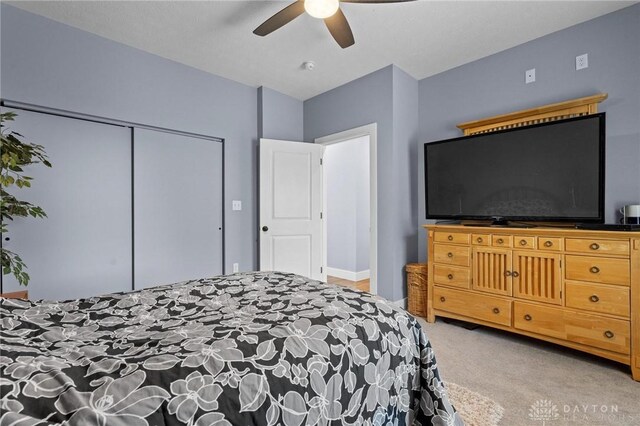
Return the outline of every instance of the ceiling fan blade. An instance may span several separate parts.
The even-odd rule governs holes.
[[[304,1],[299,0],[294,3],[286,7],[268,19],[254,30],[253,33],[260,36],[265,36],[278,29],[296,18],[304,12]]]
[[[406,2],[417,1],[415,0],[340,0],[340,2],[351,3],[378,3],[376,4],[385,3],[393,3]]]
[[[354,44],[355,42],[352,31],[346,18],[340,8],[335,14],[328,18],[324,19],[324,21],[329,31],[338,44],[344,49]]]

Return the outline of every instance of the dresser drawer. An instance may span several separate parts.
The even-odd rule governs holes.
[[[469,244],[471,236],[469,233],[451,232],[435,232],[434,239],[435,242],[440,242],[458,244]]]
[[[487,246],[491,245],[491,236],[488,234],[472,234],[471,241],[473,245]]]
[[[492,246],[497,247],[511,247],[512,245],[513,237],[509,235],[492,235]]]
[[[565,242],[566,246],[566,251],[592,254],[615,255],[630,255],[629,241],[619,240],[587,239],[575,238],[567,238]]]
[[[434,244],[434,259],[435,263],[449,264],[463,266],[470,266],[470,247],[459,246],[440,244]]]
[[[561,251],[563,246],[563,239],[555,237],[538,237],[537,239],[538,249],[540,250]]]
[[[590,256],[582,256],[566,255],[566,267],[565,278],[571,280],[587,281],[601,283],[630,286],[630,263],[629,259],[623,259],[602,257]]]
[[[471,277],[469,268],[445,265],[436,265],[434,267],[434,283],[439,284],[463,288],[470,288],[471,284]]]
[[[599,313],[603,313],[628,317],[630,313],[630,295],[629,288],[618,286],[567,281],[565,282],[566,296],[566,305],[569,307],[586,310]]]
[[[514,327],[521,330],[608,350],[619,353],[630,354],[630,321],[612,319],[590,314],[531,304],[515,301],[514,306]]]
[[[536,237],[532,236],[514,236],[513,245],[515,248],[522,249],[535,249],[536,247]]]
[[[511,326],[511,307],[512,303],[510,300],[470,293],[463,291],[438,287],[434,287],[433,304],[435,309],[444,311],[507,326]]]

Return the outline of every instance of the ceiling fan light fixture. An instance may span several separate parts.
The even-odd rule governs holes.
[[[329,17],[335,14],[339,7],[339,0],[304,0],[304,8],[307,13],[312,16],[319,19],[324,19]]]

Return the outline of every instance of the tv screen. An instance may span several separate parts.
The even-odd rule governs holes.
[[[445,140],[425,144],[425,179],[426,219],[491,220],[604,222],[605,113],[591,115],[512,129]]]

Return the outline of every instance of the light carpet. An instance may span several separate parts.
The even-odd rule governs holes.
[[[461,418],[463,419],[466,426],[497,426],[504,413],[504,408],[494,401],[484,396],[465,387],[449,382],[444,382],[450,402],[453,404]]]
[[[505,409],[499,425],[504,426],[573,426],[591,425],[604,426],[640,425],[640,383],[632,380],[628,366],[570,349],[522,336],[483,327],[472,331],[440,320],[433,324],[419,320],[434,348],[440,374],[445,382],[455,383],[494,401]]]

